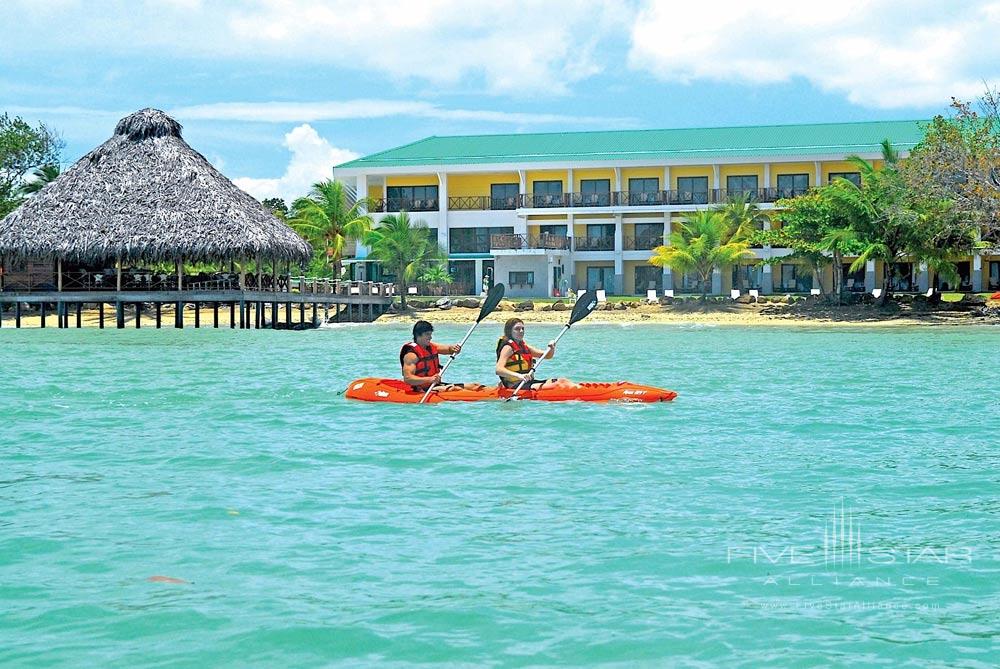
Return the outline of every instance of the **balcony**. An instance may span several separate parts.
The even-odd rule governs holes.
[[[613,236],[603,236],[601,237],[578,237],[574,238],[574,251],[613,251],[615,247],[615,240]]]
[[[661,235],[644,235],[637,237],[626,237],[624,240],[624,250],[651,250],[665,243]]]
[[[600,207],[645,207],[686,206],[716,204],[724,204],[732,198],[743,196],[753,203],[773,203],[779,199],[797,197],[807,193],[809,189],[777,188],[767,188],[746,190],[740,189],[711,189],[702,191],[669,190],[645,192],[567,193],[551,195],[521,194],[518,198],[519,208],[577,208]]]
[[[495,198],[488,196],[449,196],[448,203],[449,210],[458,211],[479,211],[502,210],[513,210],[517,208],[518,198],[515,196],[500,198]]]
[[[370,200],[368,209],[369,213],[380,213],[405,211],[412,212],[439,211],[439,201],[437,198],[417,199],[393,198],[375,198]]]
[[[535,249],[558,250],[569,250],[570,246],[568,237],[544,233],[540,235],[502,234],[492,235],[490,245],[492,250],[516,250]]]

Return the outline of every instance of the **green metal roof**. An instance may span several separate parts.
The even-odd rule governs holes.
[[[925,120],[841,123],[674,129],[452,136],[434,136],[341,164],[337,168],[379,168],[463,164],[660,160],[709,160],[718,158],[761,157],[781,157],[879,152],[881,141],[888,139],[898,148],[907,150],[921,140]]]

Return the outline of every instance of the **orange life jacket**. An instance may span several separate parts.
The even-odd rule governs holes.
[[[439,373],[441,369],[439,358],[438,349],[434,343],[430,343],[428,350],[413,342],[408,342],[401,347],[400,354],[400,363],[402,367],[405,356],[410,353],[414,353],[417,357],[415,374],[420,377],[431,377]]]
[[[510,370],[519,373],[526,373],[531,370],[533,362],[533,357],[531,351],[523,341],[519,343],[511,339],[506,339],[502,337],[498,341],[496,352],[497,360],[499,360],[503,347],[508,345],[513,349],[513,354],[509,357],[505,367]]]

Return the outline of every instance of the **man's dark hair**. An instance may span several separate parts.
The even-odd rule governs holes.
[[[431,323],[423,320],[419,320],[414,324],[413,329],[413,338],[415,339],[425,333],[433,331],[433,327]]]

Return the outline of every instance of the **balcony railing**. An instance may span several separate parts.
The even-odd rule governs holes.
[[[523,194],[519,196],[519,207],[524,208],[540,208],[569,207],[573,208],[600,207],[679,206],[687,205],[723,204],[733,198],[742,196],[753,202],[762,203],[771,203],[783,198],[797,197],[806,194],[809,189],[779,188],[746,189],[672,190],[633,192],[628,191],[603,193],[568,193],[549,195]]]
[[[569,237],[544,233],[540,235],[502,234],[495,234],[491,236],[491,250],[516,250],[533,249],[566,250],[570,248]]]
[[[448,203],[449,210],[468,211],[511,210],[516,209],[518,202],[518,196],[513,196],[500,198],[496,198],[488,196],[449,196]]]
[[[606,236],[601,237],[578,237],[574,238],[574,250],[579,251],[614,251],[615,243],[614,237]]]
[[[411,212],[434,211],[439,211],[439,202],[437,198],[414,199],[404,198],[377,198],[370,200],[369,213],[376,213],[395,212],[406,211]]]
[[[628,237],[624,239],[624,250],[651,250],[665,243],[661,235],[646,235],[637,237]]]

